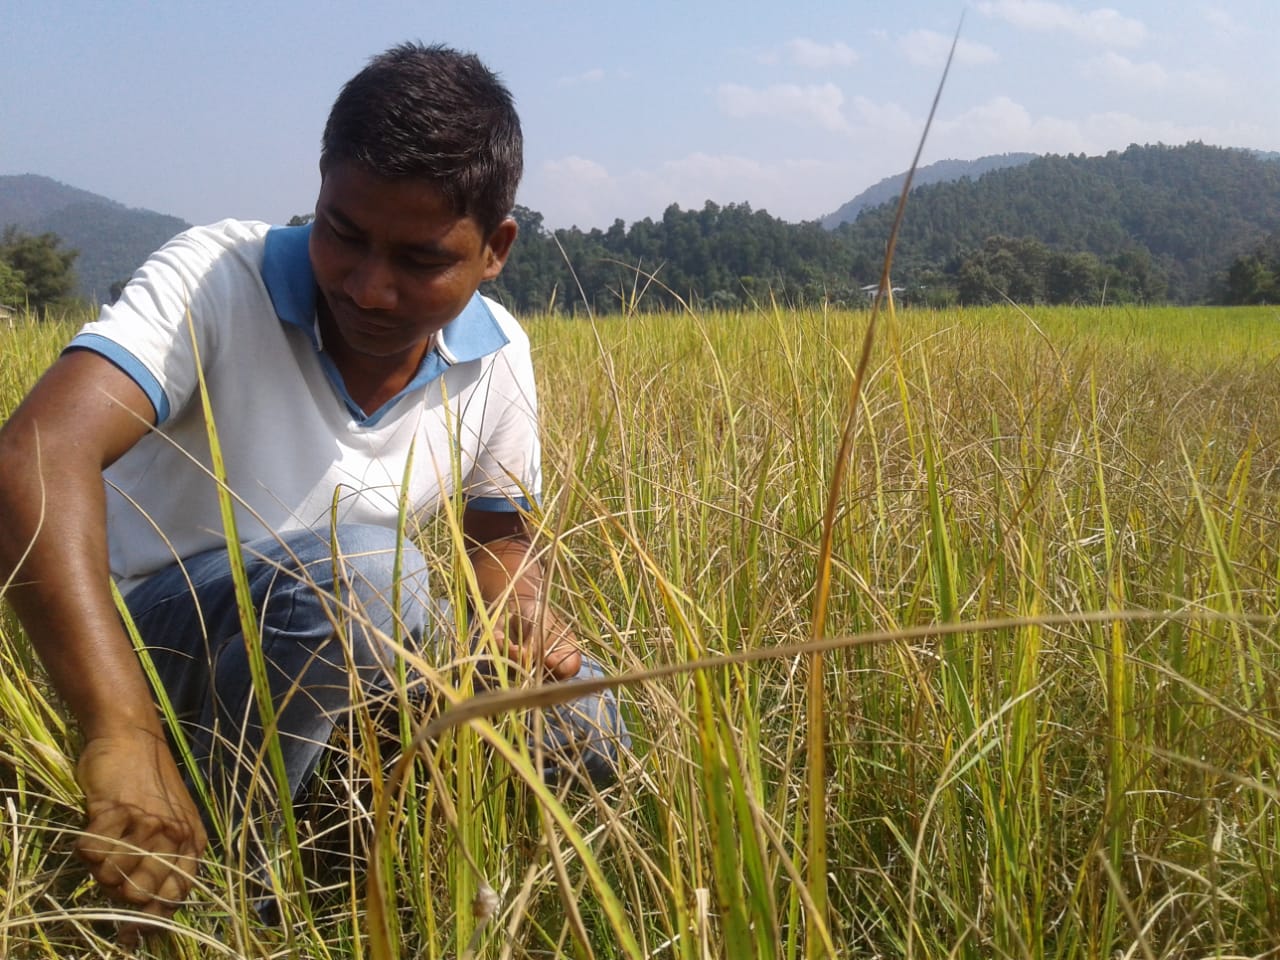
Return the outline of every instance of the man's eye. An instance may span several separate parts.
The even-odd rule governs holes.
[[[331,221],[327,221],[328,230],[333,237],[344,244],[354,244],[359,242],[359,237],[355,234],[339,227]]]

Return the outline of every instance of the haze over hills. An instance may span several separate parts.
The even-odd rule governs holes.
[[[79,250],[75,266],[80,295],[95,303],[107,300],[112,284],[127,279],[152,251],[190,225],[181,219],[147,210],[131,208],[102,196],[38,175],[0,176],[0,230],[12,225],[29,234],[56,233],[62,240],[61,247]]]

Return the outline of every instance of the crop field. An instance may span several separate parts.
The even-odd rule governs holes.
[[[212,845],[191,902],[139,951],[149,957],[658,958],[1158,958],[1274,956],[1280,925],[1280,313],[1274,308],[999,308],[882,314],[861,393],[849,400],[870,313],[764,306],[749,311],[529,318],[544,422],[545,500],[538,520],[556,602],[619,683],[636,742],[616,786],[541,785],[523,735],[548,688],[491,694],[484,717],[435,712],[430,737],[415,735],[421,716],[402,716],[393,750],[368,735],[361,710],[338,735],[346,755],[278,827]],[[75,741],[15,620],[4,612],[0,626],[0,957],[113,956],[116,909],[101,898],[69,851],[82,815],[74,775]],[[74,321],[0,329],[0,417],[5,417],[74,329]],[[417,532],[448,590],[463,591],[450,510]],[[245,873],[249,845],[266,847],[281,922],[264,923]],[[442,702],[464,701],[471,687],[467,656],[437,675]],[[843,436],[852,451],[844,477],[835,474]]]

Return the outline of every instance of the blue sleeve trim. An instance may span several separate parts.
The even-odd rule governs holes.
[[[523,512],[531,512],[534,508],[525,497],[477,497],[467,499],[466,508],[483,511],[508,513]]]
[[[98,334],[90,333],[81,333],[74,338],[64,352],[77,349],[85,349],[102,356],[123,371],[145,392],[155,411],[157,427],[169,418],[170,409],[167,397],[159,382],[140,360],[118,343]]]

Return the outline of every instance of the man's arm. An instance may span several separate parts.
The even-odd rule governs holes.
[[[86,797],[88,824],[76,850],[109,895],[156,915],[170,915],[187,893],[207,835],[169,750],[150,689],[116,610],[110,590],[103,470],[144,436],[156,415],[146,395],[134,381],[104,358],[88,351],[70,351],[49,369],[0,432],[0,579],[54,685],[75,716],[85,740],[76,775]]]
[[[527,666],[541,665],[554,679],[563,680],[576,676],[581,668],[581,657],[573,631],[546,603],[542,565],[531,551],[531,543],[524,517],[516,512],[485,511],[468,508],[463,513],[463,530],[469,546],[469,558],[475,571],[481,596],[491,610],[505,599],[505,607],[494,634],[507,645],[508,655]]]

